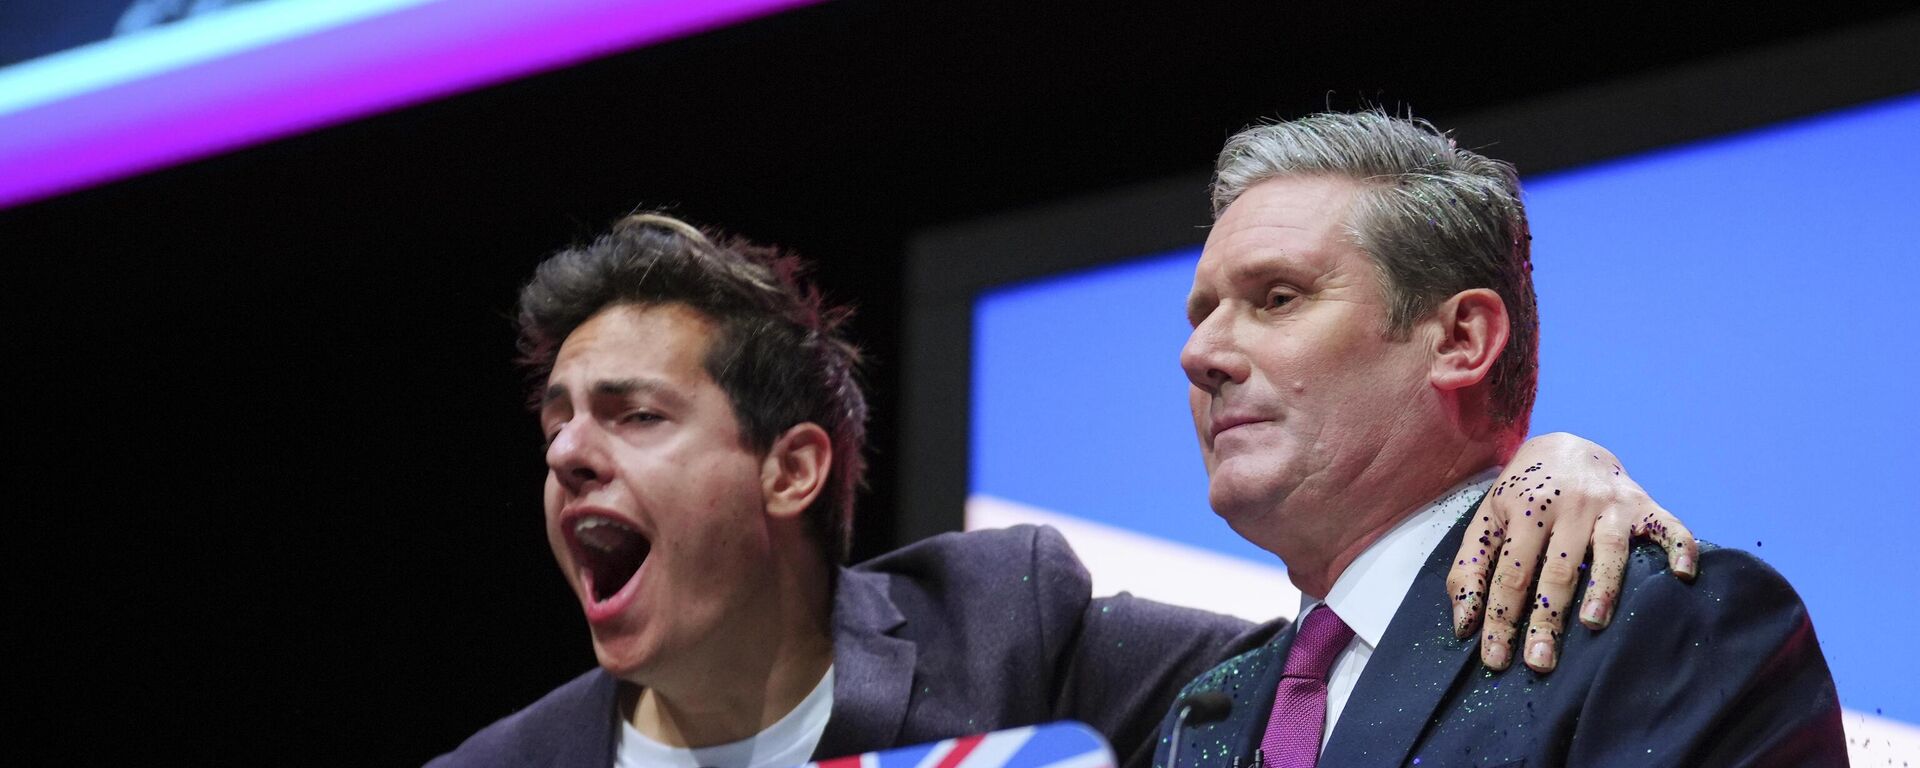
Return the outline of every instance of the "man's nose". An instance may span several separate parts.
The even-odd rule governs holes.
[[[572,493],[581,494],[611,477],[611,466],[606,452],[605,437],[591,418],[578,417],[562,425],[547,449],[546,459],[553,476]]]
[[[1224,383],[1242,381],[1246,378],[1244,355],[1239,354],[1233,341],[1231,322],[1224,307],[1215,310],[1195,326],[1181,352],[1180,363],[1189,380],[1195,387],[1211,394],[1217,394]]]

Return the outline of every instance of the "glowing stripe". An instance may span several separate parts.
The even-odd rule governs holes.
[[[0,208],[427,99],[717,27],[817,0],[549,0],[537,4],[504,0],[447,0],[394,5],[386,12],[308,29],[303,34],[119,81],[97,74],[107,86],[0,115]],[[181,24],[183,30],[220,20],[217,15]],[[257,31],[256,41],[273,35]]]
[[[84,45],[0,69],[0,115],[209,61],[409,7],[442,0],[281,0],[240,5],[133,34]]]

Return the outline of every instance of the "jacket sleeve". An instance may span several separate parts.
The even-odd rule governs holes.
[[[1141,768],[1150,765],[1161,719],[1182,686],[1222,660],[1238,653],[1236,642],[1249,634],[1251,624],[1233,617],[1149,601],[1125,593],[1086,601],[1075,616],[1059,616],[1060,625],[1072,627],[1060,647],[1053,718],[1079,720],[1107,736],[1122,766]],[[1035,541],[1035,568],[1042,575],[1058,569],[1085,572],[1059,533],[1044,528]]]

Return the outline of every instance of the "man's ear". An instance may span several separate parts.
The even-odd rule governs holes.
[[[1438,327],[1429,382],[1441,391],[1454,391],[1478,384],[1485,381],[1510,336],[1510,320],[1503,300],[1494,290],[1477,288],[1456,293],[1437,306],[1430,317]]]
[[[824,490],[831,469],[832,459],[831,439],[824,429],[812,422],[803,422],[789,429],[774,442],[763,461],[762,473],[763,493],[768,515],[777,518],[796,517],[803,513]]]

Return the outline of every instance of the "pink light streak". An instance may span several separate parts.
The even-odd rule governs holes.
[[[472,0],[426,4],[44,105],[0,117],[0,209],[439,97],[731,24],[819,0],[553,0],[541,3]]]

